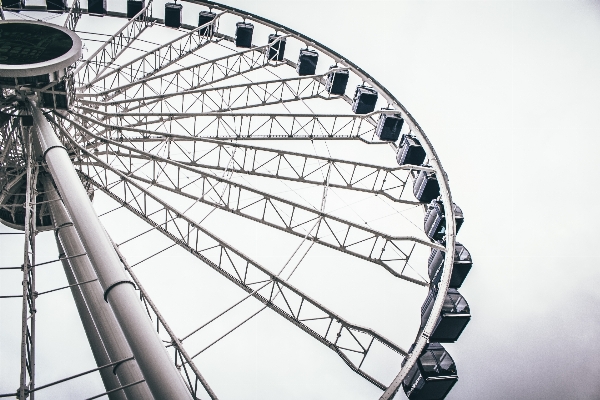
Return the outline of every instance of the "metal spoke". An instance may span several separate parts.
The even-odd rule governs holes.
[[[131,99],[103,102],[81,99],[79,103],[95,108],[103,107],[105,112],[131,112],[137,110],[148,112],[167,112],[175,110],[187,113],[194,105],[201,104],[202,111],[211,112],[234,111],[277,104],[315,99],[331,100],[341,98],[337,96],[330,96],[323,83],[325,75],[315,75],[307,77],[281,79],[199,89],[178,91],[167,94],[160,94],[145,96],[135,96]]]
[[[305,226],[318,219],[322,222],[310,239],[324,246],[364,259],[382,266],[395,276],[426,287],[426,282],[406,276],[404,272],[415,244],[420,243],[431,247],[443,249],[442,245],[410,236],[392,236],[296,203],[208,173],[202,172],[191,167],[106,139],[102,139],[72,121],[71,127],[83,130],[88,135],[102,142],[96,149],[107,154],[118,154],[120,160],[117,167],[107,164],[68,135],[61,125],[62,132],[71,140],[71,144],[80,150],[82,156],[89,158],[93,163],[113,172],[189,198],[301,237],[305,235]],[[138,158],[146,160],[146,175],[140,172],[138,166],[133,158],[137,154]],[[201,193],[191,193],[185,188],[192,183],[199,189]],[[164,174],[166,178],[160,179],[158,173]],[[269,215],[266,210],[272,211]]]
[[[24,210],[25,214],[24,224],[25,234],[22,289],[23,287],[22,298],[21,345],[21,358],[20,385],[17,396],[20,400],[24,400],[31,395],[31,399],[34,399],[35,381],[35,349],[36,327],[36,308],[35,267],[35,250],[36,220],[35,203],[37,195],[36,188],[38,169],[33,160],[33,141],[29,129],[21,129],[26,159],[26,186]]]
[[[82,15],[82,11],[80,5],[80,0],[73,0],[71,7],[69,9],[66,20],[63,26],[68,29],[75,31],[78,23]]]
[[[170,134],[158,135],[152,131],[130,128],[116,129],[112,126],[93,119],[85,115],[74,112],[72,114],[81,126],[73,133],[76,138],[79,130],[87,137],[91,129],[104,128],[102,136],[117,141],[122,142],[155,155],[154,149],[149,148],[148,144],[166,142],[169,147],[168,159],[192,167],[216,170],[226,170],[231,159],[230,171],[239,173],[320,185],[325,185],[321,172],[328,169],[331,164],[330,187],[382,195],[395,202],[410,204],[420,204],[414,201],[402,199],[403,190],[410,172],[419,170],[432,171],[429,167],[408,165],[392,167],[388,167],[347,160],[256,146],[201,137],[193,137]],[[92,123],[89,129],[82,128],[81,123]],[[192,152],[182,147],[190,144],[194,145]],[[197,148],[196,144],[205,146]]]
[[[135,283],[140,293],[140,297],[146,306],[149,314],[150,318],[157,321],[157,332],[160,332],[160,326],[168,334],[171,340],[171,344],[175,347],[176,351],[175,361],[176,365],[178,358],[185,361],[183,365],[185,377],[187,378],[187,385],[195,399],[197,396],[197,383],[200,382],[212,400],[218,400],[218,398],[198,369],[189,355],[162,315],[143,287],[140,281],[131,269],[124,256],[120,251],[117,245],[113,243],[115,250],[129,275]],[[187,368],[190,368],[195,378],[194,382],[191,381],[189,376],[190,372]]]
[[[348,351],[335,344],[341,336],[346,341],[357,342],[347,337],[358,331],[360,335],[377,341],[394,352],[402,355],[407,354],[404,350],[371,329],[352,324],[307,296],[198,224],[139,185],[124,176],[111,176],[107,173],[96,173],[94,179],[82,172],[81,178],[87,181],[149,224],[228,279],[276,312],[338,353],[353,370],[380,388],[384,388],[381,383],[366,373],[348,358]],[[278,291],[295,300],[292,304],[302,304],[302,308],[289,310],[282,299],[274,299]],[[270,280],[269,285],[255,293],[253,284]],[[326,321],[327,324],[314,325],[311,321]],[[368,354],[368,348],[362,352],[364,359]],[[116,193],[124,193],[123,198]]]
[[[105,101],[118,97],[131,100],[141,97],[154,95],[159,96],[165,95],[174,91],[183,92],[200,88],[209,85],[265,67],[269,61],[264,52],[266,45],[208,60],[161,74],[155,73],[163,69],[151,70],[140,76],[128,76],[126,80],[120,71],[116,78],[118,83],[107,89],[103,89],[102,82],[97,82],[93,89],[102,91],[94,93],[81,93],[77,95],[80,99],[91,98],[99,98]],[[208,40],[194,51],[211,43],[218,43],[222,40],[222,35],[215,34],[212,40]],[[178,56],[170,62],[169,66],[179,61],[189,53]],[[125,83],[118,86],[119,79],[123,79]],[[127,68],[126,64],[121,69]]]
[[[40,386],[34,389],[37,391],[40,390],[74,379],[88,374],[94,372],[128,361],[133,359],[133,357],[129,357],[131,358],[124,359],[108,364],[80,373],[61,379],[51,383]],[[0,395],[0,397],[5,397],[14,396],[14,393],[9,395]]]
[[[103,393],[92,397],[129,398],[168,397],[218,399],[195,364],[202,354],[230,349],[228,335],[268,308],[336,352],[351,369],[383,391],[382,400],[393,398],[436,328],[452,273],[457,224],[447,177],[429,140],[404,106],[385,88],[363,70],[333,50],[300,33],[253,14],[206,0],[183,0],[184,24],[171,23],[166,12],[180,9],[166,5],[164,19],[152,16],[153,0],[146,0],[131,19],[121,11],[101,9],[111,23],[90,25],[89,32],[78,32],[93,50],[88,60],[74,60],[39,74],[24,68],[17,79],[4,71],[0,93],[0,222],[25,234],[23,262],[0,268],[21,278],[22,295],[1,297],[22,299],[20,377],[17,392],[0,396],[34,399],[36,391],[98,370],[104,386]],[[156,265],[166,251],[187,251],[197,259],[189,268],[208,266],[244,291],[244,296],[193,324],[185,336],[176,336],[132,270]],[[35,387],[36,297],[70,288],[97,368],[44,386]],[[370,291],[404,288],[396,325],[388,325],[396,332],[399,324],[407,351],[368,327],[353,324],[287,282],[301,263],[309,261],[319,270],[303,284],[319,286],[332,295],[333,285],[347,284],[356,306],[345,317],[352,320],[371,307]],[[45,7],[14,0],[9,12],[22,23],[63,21],[53,28],[73,35],[82,17],[81,0],[56,5],[46,17],[18,11],[40,11]],[[434,281],[438,292],[413,341],[407,324],[416,325],[404,310],[430,283],[426,254],[433,249],[444,250],[444,268]],[[271,271],[225,241],[230,236],[248,246],[248,232],[231,231],[247,225],[266,243],[252,247],[257,253],[277,246],[274,253],[258,253],[270,262],[281,255],[288,244],[303,239],[279,273]],[[121,243],[135,248],[136,260],[130,265],[107,234],[90,202],[96,190],[95,208],[114,223],[122,213],[140,218],[147,226],[118,238]],[[435,196],[443,204],[441,240],[434,241],[421,229],[423,205]],[[61,261],[69,284],[51,282],[43,292],[35,291],[36,267]],[[60,258],[36,264],[36,233],[54,228]],[[392,153],[407,149],[397,133],[414,136],[417,155],[412,166],[396,160]],[[218,333],[218,326],[230,323],[220,318],[241,304],[254,309]],[[363,281],[339,279],[355,267],[370,276]],[[340,275],[329,277],[330,269],[320,269],[323,254]],[[166,237],[166,243],[153,247],[157,232]],[[189,278],[201,272],[187,269],[178,272]],[[198,12],[202,26],[187,25]],[[359,99],[361,86],[375,90]],[[221,221],[204,222],[214,211]],[[406,282],[390,279],[380,267]],[[250,42],[243,44],[244,32],[250,32]],[[204,296],[180,291],[177,295]],[[195,312],[179,314],[193,319]],[[0,19],[5,19],[0,0]]]
[[[178,62],[213,40],[207,33],[202,34],[202,29],[211,24],[209,23],[196,28],[185,34],[121,66],[93,79],[80,81],[81,85],[78,90],[83,91],[88,90],[93,87],[97,91],[101,92],[125,84],[134,83],[143,78],[149,77],[168,67]]]
[[[86,60],[78,66],[74,73],[78,84],[90,81],[107,70],[113,63],[146,29],[151,23],[149,17],[151,11],[152,0],[149,0],[147,5],[129,21]]]
[[[173,133],[206,138],[246,140],[251,139],[284,139],[288,140],[293,139],[355,139],[375,144],[383,144],[387,143],[376,139],[373,117],[382,113],[378,112],[363,115],[341,114],[249,113],[223,113],[219,112],[195,113],[106,113],[102,111],[86,107],[79,107],[79,111],[90,115],[114,129],[127,128],[138,128],[164,135]]]

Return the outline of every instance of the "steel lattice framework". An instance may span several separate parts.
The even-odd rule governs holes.
[[[429,140],[407,110],[381,85],[360,68],[332,50],[299,33],[254,15],[209,1],[183,1],[184,10],[216,12],[214,20],[199,26],[165,27],[165,20],[154,17],[151,0],[131,18],[109,9],[105,18],[117,19],[121,26],[108,35],[93,31],[95,21],[76,0],[52,21],[80,35],[89,53],[67,70],[62,87],[52,84],[32,89],[31,93],[69,96],[69,107],[44,107],[44,119],[67,153],[85,190],[104,205],[99,219],[107,224],[113,247],[132,286],[192,397],[218,399],[219,387],[211,386],[199,368],[199,357],[214,346],[226,346],[228,335],[265,310],[270,310],[335,352],[349,368],[383,391],[381,399],[391,399],[429,339],[442,308],[454,262],[456,226],[448,180]],[[35,147],[35,128],[23,118],[35,113],[18,90],[3,88],[0,100],[0,213],[5,224],[25,230],[24,263],[16,269],[21,273],[22,293],[11,297],[22,299],[20,380],[17,398],[34,398],[37,391],[99,370],[110,399],[133,399],[152,385],[140,376],[132,352],[113,353],[94,314],[95,305],[84,299],[103,278],[77,272],[81,265],[96,262],[82,247],[62,248],[61,241],[76,240],[63,229],[77,224],[66,216],[61,226],[58,222],[68,202],[49,172],[51,168]],[[426,257],[432,249],[445,251],[445,267],[430,317],[420,328],[409,317],[399,316],[397,331],[406,330],[414,336],[398,342],[393,330],[382,334],[333,309],[331,299],[319,300],[305,283],[293,284],[289,280],[311,252],[334,264],[358,265],[406,290],[407,305],[415,289],[424,295],[429,282]],[[79,312],[98,365],[95,369],[41,387],[35,380],[36,299],[43,293],[36,292],[36,234],[55,229],[60,257],[70,285],[48,291],[71,288]],[[190,270],[209,267],[244,292],[244,296],[212,318],[185,334],[180,323],[169,325],[170,313],[161,313],[145,284],[133,271],[137,265],[150,265],[160,254],[177,250],[194,258]],[[261,253],[249,254],[246,245],[221,228],[205,221],[213,212],[221,218],[278,237],[282,248],[295,249],[281,270],[270,265]],[[422,232],[423,206],[412,193],[412,183],[421,170],[438,176],[441,200],[446,210],[444,241],[433,241]],[[398,165],[395,159],[399,141],[382,141],[377,136],[379,120],[387,114],[404,118],[402,133],[417,136],[427,154],[421,165]],[[275,42],[288,43],[284,59],[272,57],[273,43],[255,36],[252,48],[236,47],[231,23],[243,19],[278,36]],[[228,331],[207,342],[198,339],[209,324],[253,301],[258,308]],[[368,85],[379,93],[377,108],[365,114],[353,113],[351,91],[358,85]],[[321,58],[316,73],[298,76],[295,59],[300,48],[313,48]],[[110,231],[111,218],[122,210],[145,227],[143,231]],[[2,19],[27,18],[35,10],[17,1],[1,10]],[[349,73],[349,84],[345,94],[332,94],[327,82],[334,73]],[[140,241],[156,233],[166,248],[145,248]],[[392,375],[371,368],[382,360],[394,360]],[[310,280],[316,286],[328,286],[326,277],[316,276]],[[134,372],[114,378],[122,363]],[[142,249],[142,257],[128,249],[133,243]],[[359,297],[362,287],[350,289],[350,297]],[[271,250],[267,241],[261,251]]]

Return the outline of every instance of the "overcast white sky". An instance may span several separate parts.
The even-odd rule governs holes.
[[[600,1],[557,1],[232,1],[224,3],[264,16],[303,33],[338,51],[374,76],[405,105],[430,137],[449,176],[454,199],[463,209],[466,221],[458,237],[474,256],[475,265],[462,290],[472,308],[473,319],[457,343],[447,346],[458,365],[460,380],[447,399],[600,399],[600,317],[598,234],[599,157],[600,57]]]
[[[406,106],[432,141],[449,176],[453,197],[465,213],[465,223],[457,238],[471,251],[475,264],[461,291],[471,306],[473,319],[457,343],[446,346],[457,363],[460,379],[447,399],[600,399],[600,318],[600,294],[595,288],[600,281],[597,248],[600,237],[596,225],[600,217],[597,203],[599,162],[596,153],[599,144],[600,68],[600,1],[370,1],[228,0],[223,3],[266,17],[301,32],[344,55],[372,75]]]

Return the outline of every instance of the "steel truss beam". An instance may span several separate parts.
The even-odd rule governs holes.
[[[70,8],[65,22],[63,26],[71,31],[75,31],[77,24],[80,19],[82,15],[82,11],[80,5],[80,0],[73,0],[72,4]]]
[[[427,155],[428,162],[435,171],[439,181],[442,200],[446,211],[446,249],[445,266],[439,287],[439,293],[446,293],[449,283],[453,265],[456,229],[452,198],[447,177],[431,143],[419,125],[401,103],[383,86],[358,66],[331,49],[312,39],[300,33],[253,14],[211,1],[199,0],[187,0],[193,3],[200,4],[220,10],[229,12],[257,22],[262,25],[270,27],[285,34],[290,34],[308,46],[314,47],[334,60],[348,67],[366,83],[376,88],[392,108],[399,110],[402,116],[408,124],[412,133],[416,135],[423,147]],[[379,400],[388,400],[393,398],[407,374],[417,360],[435,327],[437,319],[441,312],[445,296],[437,296],[432,307],[430,317],[424,329],[420,332],[411,349],[410,353],[397,376],[381,396]]]
[[[196,91],[200,88],[217,83],[232,77],[239,76],[264,67],[269,62],[265,52],[269,46],[265,45],[241,52],[206,61],[168,73],[156,75],[140,79],[132,83],[121,86],[99,93],[83,93],[78,95],[79,99],[92,98],[101,98],[103,102],[98,104],[103,104],[107,101],[118,97],[117,102],[135,101],[141,98],[151,98],[144,102],[146,106],[159,102],[163,96],[168,97],[190,92]],[[274,67],[281,65],[280,63],[269,63]],[[94,105],[93,100],[90,104]]]
[[[395,237],[291,201],[193,168],[110,140],[98,137],[74,122],[70,122],[72,129],[80,130],[82,134],[78,142],[67,134],[65,128],[61,128],[73,145],[79,147],[80,155],[91,160],[93,164],[99,163],[101,167],[151,185],[201,202],[300,237],[305,237],[307,226],[316,221],[320,221],[315,232],[310,234],[309,239],[333,249],[374,263],[382,266],[395,276],[426,287],[427,282],[404,275],[410,256],[416,243],[443,249],[443,247],[427,240],[409,236]],[[85,136],[90,136],[102,144],[94,143],[95,149],[105,154],[117,154],[119,159],[114,164],[108,160],[104,161],[90,151],[84,148]],[[186,188],[193,184],[202,193],[192,193]],[[333,168],[328,162],[327,170]]]
[[[381,111],[363,115],[334,114],[228,113],[211,112],[201,113],[108,113],[87,107],[78,107],[79,112],[91,115],[97,120],[116,129],[140,128],[149,131],[153,131],[160,135],[185,134],[194,137],[243,140],[252,139],[358,139],[371,144],[386,144],[376,138],[373,116],[380,115]]]
[[[105,81],[112,76],[107,75],[102,84],[97,82],[93,89],[102,91],[95,93],[79,93],[78,98],[100,98],[105,101],[115,98],[134,99],[148,95],[165,95],[174,91],[179,92],[188,91],[219,82],[235,76],[239,76],[263,67],[269,62],[265,52],[269,46],[265,45],[198,63],[161,74],[155,74],[166,67],[152,68],[152,64],[148,65],[149,71],[140,75],[130,75],[126,72],[131,72],[132,68],[121,71],[117,70],[111,81],[116,87],[108,85]],[[175,55],[175,59],[169,60],[169,65],[174,64],[190,54],[190,52],[184,52]],[[218,43],[222,38],[216,35],[212,40],[207,40],[203,45]],[[127,68],[126,64],[121,69]],[[275,66],[281,64],[269,64]]]
[[[171,340],[171,344],[175,350],[174,357],[175,364],[178,368],[183,368],[182,374],[190,391],[196,400],[198,397],[198,384],[199,382],[209,395],[212,400],[218,400],[217,396],[208,384],[183,346],[180,339],[174,333],[148,294],[120,251],[117,245],[113,245],[116,251],[127,272],[135,283],[140,293],[140,297],[151,320],[156,322],[156,327],[157,333],[161,334],[161,329],[166,332]]]
[[[149,77],[170,66],[178,62],[213,40],[212,36],[208,35],[208,30],[202,35],[201,30],[212,24],[207,23],[169,42],[164,44],[145,54],[112,70],[88,80],[80,80],[82,85],[76,89],[79,91],[85,91],[93,89],[97,91],[104,92],[116,87],[127,84],[134,83],[141,79]],[[119,88],[114,90],[118,92]]]
[[[20,170],[15,170],[13,171],[7,171],[5,176],[9,179],[4,180],[1,192],[0,193],[0,204],[3,203],[5,198],[11,193],[11,189],[18,183],[19,183],[26,174],[26,171]],[[8,209],[10,207],[9,211],[14,214],[14,212],[14,208],[23,206],[21,202],[21,204],[14,203],[16,204],[4,204],[0,207]],[[14,221],[14,215],[13,216]]]
[[[87,166],[88,174],[80,170],[81,178],[90,183],[192,254],[273,310],[333,350],[356,372],[380,388],[386,388],[383,384],[361,369],[362,363],[369,353],[373,342],[378,342],[394,353],[405,355],[406,351],[373,330],[350,323],[304,294],[239,251],[202,227],[123,174],[95,166]],[[67,145],[85,151],[82,147],[75,143]],[[124,193],[122,197],[115,193]],[[357,354],[362,358],[356,359]],[[69,140],[67,136],[62,140]]]
[[[144,108],[151,111],[164,112],[174,111],[185,112],[197,102],[201,102],[203,106],[202,112],[211,112],[233,110],[267,105],[284,102],[308,99],[319,97],[325,99],[329,98],[320,80],[325,75],[315,75],[316,76],[280,79],[208,88],[170,91],[157,89],[152,94],[138,93],[131,98],[111,101],[93,101],[80,99],[80,103],[95,108],[103,107],[106,112],[128,112]],[[173,89],[179,89],[179,85],[173,84]],[[178,104],[173,106],[175,99]]]
[[[98,367],[111,363],[108,354],[91,315],[76,279],[68,258],[63,257],[65,251],[57,237],[56,242],[61,260],[71,291],[77,309],[93,355]],[[105,388],[107,391],[119,388],[121,384],[118,378],[110,369],[102,368],[99,372]],[[118,391],[109,396],[109,400],[127,400],[123,391]]]
[[[350,368],[378,387],[384,389],[384,385],[361,368],[373,342],[377,341],[391,351],[404,356],[407,352],[371,329],[352,324],[310,298],[248,257],[208,231],[126,177],[114,182],[105,181],[101,176],[105,173],[94,167],[95,173],[93,178],[82,172],[81,177],[163,234],[221,274],[261,302],[336,352]],[[361,355],[358,361],[353,360],[356,354]],[[123,197],[117,195],[118,192],[124,193]],[[261,286],[265,287],[255,292]]]
[[[232,171],[238,173],[319,185],[324,185],[323,175],[331,164],[330,187],[381,195],[395,202],[410,204],[421,204],[415,201],[403,200],[402,196],[410,171],[415,170],[433,171],[430,167],[416,166],[405,166],[387,167],[341,159],[330,158],[295,152],[267,148],[219,140],[175,135],[157,135],[156,132],[130,128],[126,129],[118,129],[73,111],[72,115],[81,123],[91,122],[90,129],[105,128],[102,137],[128,144],[140,150],[154,154],[159,144],[167,144],[167,158],[190,167]],[[80,129],[76,132],[82,132],[86,140],[90,140],[89,129]],[[181,147],[191,143],[194,149],[190,154]],[[197,148],[196,144],[204,145],[201,150]],[[124,131],[131,133],[125,137]]]
[[[44,159],[71,218],[104,292],[104,298],[111,307],[154,397],[158,399],[191,399],[191,395],[181,376],[172,364],[158,335],[154,332],[151,322],[147,317],[135,294],[133,284],[128,278],[113,247],[92,206],[87,193],[74,168],[68,152],[58,139],[51,126],[42,113],[33,103],[28,102],[27,106],[33,117],[35,130]]]
[[[297,101],[303,101],[318,98],[326,100],[338,99],[339,96],[330,97],[322,81],[327,74],[292,78],[280,79],[225,86],[179,91],[163,94],[145,96],[143,92],[131,99],[104,102],[79,99],[80,104],[95,108],[102,107],[105,112],[129,112],[137,110],[148,112],[186,112],[191,109],[198,110],[197,104],[201,105],[202,112],[213,112],[232,111]]]
[[[29,399],[34,400],[35,380],[35,349],[36,327],[36,311],[35,266],[36,261],[35,254],[36,218],[36,204],[37,192],[36,188],[38,168],[34,162],[32,136],[29,129],[21,127],[22,142],[24,143],[24,150],[26,174],[26,184],[25,203],[24,238],[24,252],[22,290],[22,319],[20,384],[17,393],[19,400]]]
[[[20,134],[21,129],[18,117],[14,116],[8,117],[8,119],[0,129],[2,133],[0,145],[0,166],[3,167],[9,166],[13,169],[18,166],[13,163],[19,162],[22,168],[25,164],[25,160],[22,155],[23,146],[22,137]]]
[[[131,359],[133,355],[131,348],[110,305],[105,301],[103,288],[98,281],[90,259],[60,196],[55,188],[51,178],[47,177],[44,181],[44,189],[49,200],[52,220],[56,228],[55,233],[58,246],[65,251],[60,257],[69,257],[65,270],[68,278],[72,273],[75,283],[90,282],[72,289],[76,289],[74,297],[77,307],[88,310],[92,321],[90,327],[85,314],[82,318],[82,322],[94,354],[106,352],[109,360],[97,359],[97,367],[120,360],[129,359],[112,372],[119,379],[108,382],[109,386],[105,386],[105,390],[112,390],[124,385],[129,385],[144,378],[136,360]],[[127,387],[124,392],[128,399],[154,399],[146,382]],[[99,336],[101,343],[94,342],[94,333]],[[82,296],[83,304],[79,303]]]
[[[24,207],[24,197],[15,195],[10,203],[6,199],[15,194],[18,189],[17,185],[21,183],[27,174],[27,146],[25,139],[24,132],[28,132],[21,126],[19,118],[12,116],[0,128],[1,137],[0,150],[0,209],[1,209],[11,214],[11,220],[16,222],[16,212],[20,209]]]
[[[149,0],[148,4],[134,17],[129,20],[129,21],[86,60],[78,66],[74,73],[77,83],[81,85],[84,82],[89,82],[110,68],[113,63],[145,30],[151,23],[149,18],[152,2],[152,0]]]

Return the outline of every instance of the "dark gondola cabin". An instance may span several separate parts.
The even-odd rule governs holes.
[[[209,11],[200,11],[199,14],[198,23],[198,27],[202,26],[206,24],[211,23],[215,20],[217,14]],[[207,26],[200,29],[200,34],[204,36],[212,36],[214,32],[214,24],[212,24]]]
[[[442,201],[438,200],[433,200],[428,206],[427,212],[424,221],[424,230],[426,234],[431,240],[438,241],[443,240],[446,234],[446,220],[444,207]],[[455,204],[453,204],[456,224],[456,232],[458,232],[464,220],[462,210]]]
[[[466,248],[460,243],[456,243],[452,273],[449,284],[450,288],[460,288],[472,267],[472,259],[470,254]],[[428,263],[428,267],[429,277],[432,284],[439,284],[443,270],[445,255],[444,251],[437,249],[432,249]]]
[[[467,302],[464,298],[456,289],[450,288],[445,296],[441,313],[430,336],[430,340],[443,343],[451,343],[456,341],[470,320],[471,316],[469,306]],[[437,287],[433,286],[421,308],[422,321],[421,322],[421,329],[424,329],[426,323],[431,313],[434,301],[438,293]]]
[[[25,1],[23,0],[3,0],[2,3],[2,7],[6,9],[21,9],[25,7]]]
[[[438,343],[428,343],[417,360],[404,379],[402,385],[409,400],[441,400],[445,398],[458,379],[456,366],[450,354]]]
[[[145,6],[145,0],[127,0],[127,18],[131,19],[132,18],[136,16]]]
[[[66,0],[46,0],[46,6],[48,11],[65,11],[67,7],[66,2]]]
[[[398,140],[404,121],[400,114],[380,114],[377,127],[376,129],[376,133],[380,140],[394,142]]]
[[[296,71],[300,76],[313,75],[315,74],[318,61],[318,54],[315,50],[305,49],[301,49],[299,55]]]
[[[268,42],[270,45],[268,48],[268,57],[269,61],[283,61],[284,57],[285,50],[286,44],[286,37],[282,37],[279,35],[274,34],[270,34],[268,38]]]
[[[437,198],[440,194],[440,188],[439,183],[436,176],[434,172],[430,171],[424,171],[422,170],[418,172],[417,177],[414,182],[413,187],[413,193],[416,198],[419,202],[428,203]]]
[[[237,47],[244,48],[251,48],[252,44],[252,39],[253,35],[254,25],[250,23],[242,22],[238,22],[236,25],[236,30],[235,43]]]
[[[106,15],[107,13],[107,7],[106,0],[88,0],[88,13],[90,14],[101,15]]]
[[[359,114],[367,114],[374,111],[378,97],[378,93],[375,89],[363,85],[359,85],[356,89],[354,96],[352,109],[354,113]]]
[[[173,3],[165,3],[165,26],[175,28],[181,27],[182,21],[182,10],[183,6],[181,4]]]
[[[421,165],[425,160],[426,154],[418,139],[414,135],[406,134],[401,137],[396,157],[397,161],[399,165]]]
[[[347,85],[349,78],[349,70],[343,70],[339,71],[330,72],[327,76],[326,85],[325,85],[327,92],[333,95],[344,95],[346,90]],[[330,70],[338,68],[338,65],[330,66]]]

